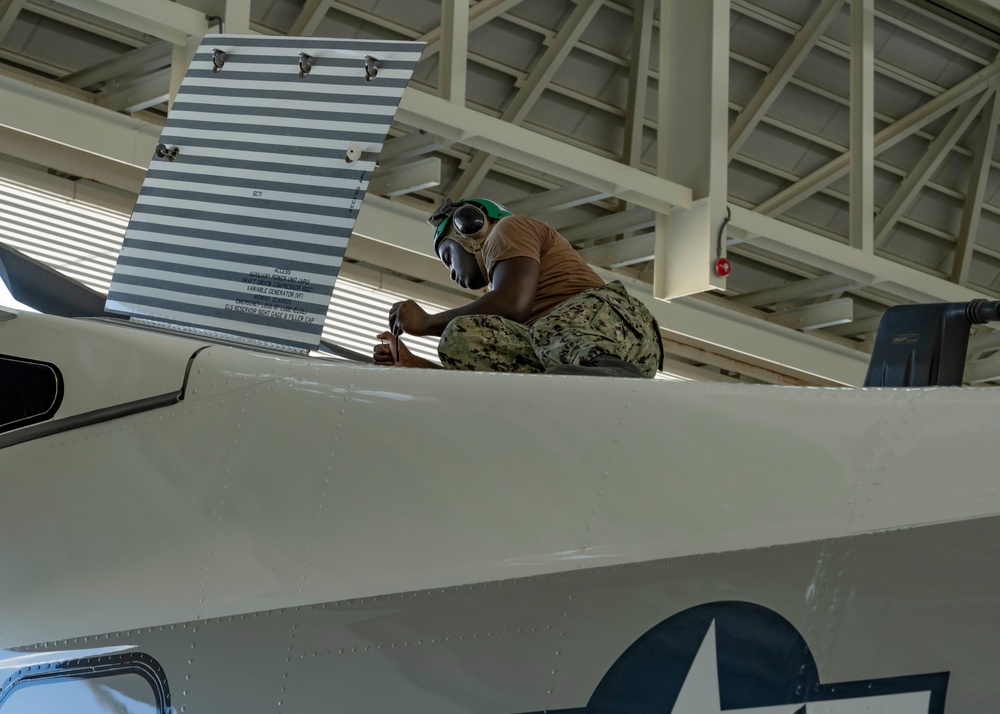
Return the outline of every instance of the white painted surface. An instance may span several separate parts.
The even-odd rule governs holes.
[[[295,605],[595,567],[840,537],[999,514],[1000,496],[992,481],[997,391],[986,389],[879,390],[764,387],[375,368],[211,346],[195,358],[182,404],[1,449],[0,524],[32,548],[32,558],[0,554],[3,602],[26,615],[0,633],[2,644]],[[47,351],[67,376],[67,389],[90,394],[92,403],[108,402],[138,359],[123,346],[134,331],[87,321],[73,328],[51,317],[23,315],[0,325],[0,352],[44,359]],[[141,341],[156,341],[162,366],[144,366],[152,394],[180,378],[192,341],[144,333]],[[69,339],[80,333],[103,351]]]
[[[103,408],[178,391],[183,387],[186,367],[191,356],[206,343],[190,339],[165,337],[154,332],[112,325],[85,319],[74,320],[26,312],[13,319],[0,322],[0,353],[52,363],[58,367],[66,385],[63,399],[55,418],[60,419]],[[66,463],[63,468],[74,469],[73,463]],[[0,465],[0,474],[10,473]]]

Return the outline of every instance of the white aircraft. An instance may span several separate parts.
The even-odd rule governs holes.
[[[960,714],[993,710],[1000,698],[998,638],[1000,495],[993,472],[1000,393],[989,388],[801,388],[399,369],[330,360],[102,315],[46,291],[43,271],[25,280],[39,292],[29,300],[16,277],[33,266],[5,251],[1,271],[15,296],[44,313],[0,310],[0,712],[434,712],[621,714],[863,714]],[[898,346],[921,342],[919,326],[887,337]],[[235,61],[231,51],[201,61]]]
[[[970,712],[987,710],[996,699],[997,524],[1000,499],[992,474],[998,392],[988,388],[861,389],[745,386],[381,368],[224,344],[108,318],[86,319],[5,310],[0,316],[3,397],[1,541],[0,712],[49,711],[50,697],[75,711],[243,711],[708,712]]]

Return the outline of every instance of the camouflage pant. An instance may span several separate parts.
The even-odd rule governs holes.
[[[662,360],[662,345],[655,320],[643,303],[628,294],[621,282],[615,281],[603,287],[574,296],[529,326],[495,315],[475,315],[459,317],[450,322],[441,336],[438,350],[443,366],[449,369],[539,373],[559,364],[580,364],[600,355],[609,355],[626,360],[638,366],[646,378],[654,375]]]

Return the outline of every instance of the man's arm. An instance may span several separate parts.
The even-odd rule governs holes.
[[[493,289],[464,306],[429,315],[416,302],[409,300],[395,304],[390,311],[389,320],[390,330],[395,334],[429,335],[440,336],[449,322],[457,317],[469,315],[497,315],[522,323],[530,316],[538,285],[540,267],[538,261],[528,257],[516,257],[500,261],[495,267],[493,273]]]

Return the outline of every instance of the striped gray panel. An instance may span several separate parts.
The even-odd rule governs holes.
[[[160,143],[179,149],[175,160],[153,157],[128,228],[108,296],[107,310],[193,329],[302,350],[317,348],[336,277],[374,166],[403,91],[422,50],[424,43],[253,36],[207,36],[194,58],[169,115]],[[378,75],[366,81],[366,56],[377,59]],[[222,70],[213,72],[213,50],[225,52]],[[300,52],[310,57],[310,72],[300,77]],[[347,161],[348,150],[360,152],[356,160]]]

